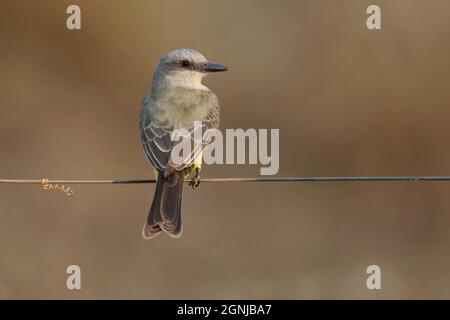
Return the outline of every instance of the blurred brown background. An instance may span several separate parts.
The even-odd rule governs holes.
[[[0,9],[0,178],[54,178],[77,179],[152,178],[152,173],[141,148],[138,131],[138,113],[142,96],[149,91],[152,72],[162,54],[179,47],[191,47],[230,67],[230,72],[210,76],[204,81],[220,98],[222,109],[222,128],[280,128],[280,175],[450,175],[450,89],[450,1],[357,1],[350,0],[270,1],[61,1],[1,0]],[[380,183],[315,183],[203,184],[196,192],[186,188],[183,206],[184,236],[176,241],[164,235],[147,242],[140,233],[153,195],[153,185],[74,186],[75,194],[72,198],[31,185],[0,185],[0,299],[103,298],[450,298],[450,183]],[[215,166],[204,167],[203,177],[258,176],[259,166]],[[67,31],[65,10],[69,4],[79,4],[82,11],[82,31]],[[382,8],[382,31],[369,31],[366,27],[366,7],[374,2]],[[65,268],[72,263],[82,268],[82,291],[67,291]],[[382,269],[382,291],[369,291],[366,287],[366,268],[375,263]]]

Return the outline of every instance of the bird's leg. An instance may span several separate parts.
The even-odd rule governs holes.
[[[198,188],[200,184],[201,180],[200,173],[200,168],[195,168],[195,175],[194,175],[189,183],[190,186],[194,189]]]
[[[200,177],[200,173],[202,162],[202,153],[203,155],[202,151],[197,157],[194,162],[193,168],[195,171],[196,172],[189,183],[193,189],[195,189],[199,187],[201,181]]]

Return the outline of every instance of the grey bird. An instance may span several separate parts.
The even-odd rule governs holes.
[[[156,187],[152,204],[143,231],[143,237],[147,239],[153,238],[163,231],[173,237],[180,237],[182,233],[181,212],[182,193],[185,179],[194,171],[196,172],[189,184],[194,188],[198,187],[200,180],[199,174],[201,167],[203,149],[210,141],[210,136],[204,133],[209,129],[218,128],[220,116],[218,98],[212,91],[201,83],[206,74],[213,72],[228,71],[226,66],[208,61],[201,53],[191,49],[177,49],[166,54],[162,57],[153,76],[151,93],[144,97],[140,113],[140,129],[141,139],[146,157],[155,169],[156,181]],[[183,158],[182,163],[174,162],[172,152],[180,140],[172,141],[173,133],[180,129],[186,130],[192,143],[198,142],[189,156]],[[194,137],[198,137],[195,133],[198,128],[202,130],[201,141],[195,141]],[[200,150],[194,150],[198,144]],[[194,122],[201,125],[194,126]]]

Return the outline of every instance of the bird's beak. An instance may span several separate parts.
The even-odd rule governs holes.
[[[208,61],[207,63],[203,65],[202,70],[205,72],[216,72],[227,71],[228,69],[228,67],[224,65]]]

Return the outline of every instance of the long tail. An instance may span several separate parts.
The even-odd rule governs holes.
[[[151,208],[145,225],[143,231],[144,238],[149,239],[155,237],[163,230],[171,236],[174,237],[180,237],[182,233],[181,212],[181,207],[184,179],[184,173],[176,171],[165,178],[163,172],[159,172],[156,187],[156,188]]]

